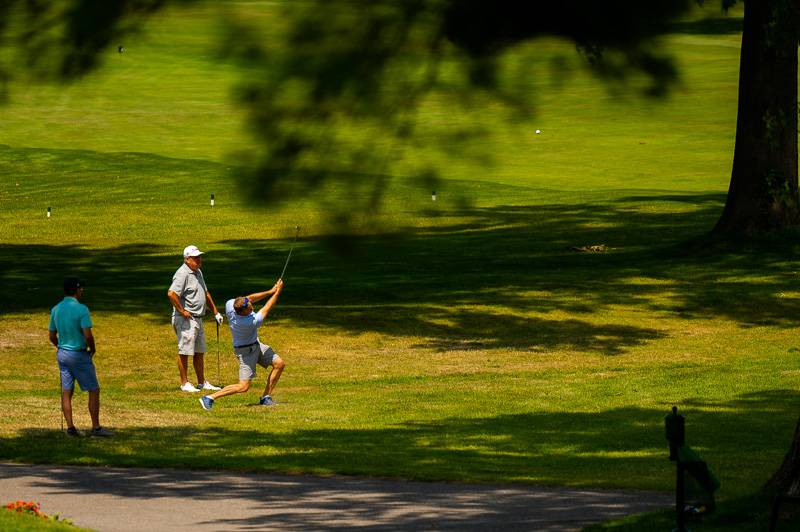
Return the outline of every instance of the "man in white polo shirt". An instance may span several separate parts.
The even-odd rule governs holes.
[[[178,363],[182,392],[198,392],[202,389],[215,391],[221,389],[209,383],[204,376],[204,355],[206,348],[204,329],[202,318],[205,314],[207,306],[211,308],[218,325],[222,323],[223,317],[219,312],[206,286],[201,269],[203,253],[194,244],[183,249],[184,263],[175,273],[167,295],[173,306],[172,323],[178,342]],[[187,366],[189,356],[193,356],[193,364],[200,388],[196,387],[188,381]]]

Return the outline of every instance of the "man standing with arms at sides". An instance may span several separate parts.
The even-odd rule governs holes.
[[[193,245],[184,248],[184,263],[175,273],[167,295],[173,306],[172,323],[178,342],[178,364],[181,383],[180,390],[187,392],[197,392],[201,389],[214,391],[221,389],[209,383],[204,377],[204,354],[206,350],[206,343],[202,318],[205,314],[207,306],[211,308],[218,326],[223,320],[207,288],[201,270],[203,252]],[[200,388],[196,387],[188,381],[187,367],[189,355],[193,357],[193,364]]]
[[[49,326],[49,340],[57,349],[57,357],[61,380],[61,403],[63,415],[67,424],[66,434],[73,437],[82,436],[74,425],[72,414],[72,399],[76,379],[81,389],[89,394],[88,407],[92,422],[91,436],[110,437],[112,433],[100,425],[99,419],[100,397],[100,390],[93,361],[93,357],[96,351],[94,338],[92,332],[92,324],[88,308],[79,302],[84,290],[84,283],[77,278],[71,277],[64,280],[63,288],[65,295],[64,299],[51,310]]]
[[[273,406],[277,404],[271,396],[285,366],[284,361],[267,345],[262,343],[258,337],[258,329],[263,323],[268,313],[276,303],[284,284],[280,278],[270,290],[232,299],[226,302],[226,312],[233,339],[234,351],[239,362],[239,382],[228,386],[213,394],[200,397],[200,403],[205,410],[210,410],[215,400],[224,396],[248,391],[252,380],[256,376],[256,364],[265,368],[272,366],[259,404],[263,406]],[[271,295],[269,300],[260,311],[254,312],[253,303],[263,299]]]

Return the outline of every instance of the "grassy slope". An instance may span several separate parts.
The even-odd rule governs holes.
[[[489,119],[490,135],[473,146],[455,145],[453,151],[476,156],[451,158],[433,150],[420,154],[448,165],[435,205],[421,185],[399,181],[388,192],[380,227],[394,227],[391,239],[362,235],[355,258],[344,261],[329,252],[324,219],[309,202],[256,211],[241,198],[224,155],[246,144],[239,113],[227,98],[238,71],[211,63],[208,44],[215,34],[208,10],[193,13],[159,18],[123,55],[109,54],[107,68],[71,87],[12,87],[14,99],[2,112],[0,196],[0,275],[8,293],[0,319],[0,401],[13,406],[0,429],[0,457],[27,461],[237,468],[670,490],[672,480],[663,437],[662,416],[676,403],[688,414],[688,441],[709,460],[723,482],[722,499],[742,496],[762,483],[783,457],[796,420],[800,363],[795,346],[796,277],[793,240],[780,240],[734,254],[704,252],[685,244],[711,228],[724,200],[732,150],[738,53],[736,35],[680,33],[665,43],[679,56],[686,83],[672,100],[658,104],[613,96],[581,73],[556,93],[547,74],[535,78],[536,118],[510,126],[489,111],[462,120]],[[165,291],[186,242],[211,250],[204,270],[217,301],[271,285],[280,270],[294,222],[305,227],[289,271],[287,290],[264,335],[290,363],[277,395],[281,407],[266,412],[252,406],[256,396],[224,398],[210,415],[201,411],[195,397],[178,394]],[[57,377],[44,332],[47,310],[59,297],[58,284],[65,273],[76,271],[87,277],[100,350],[97,359],[107,423],[120,431],[114,442],[58,440]],[[222,381],[236,378],[226,330],[222,330]],[[447,114],[433,102],[423,115],[432,133]],[[576,253],[570,247],[603,243],[611,248],[607,254]],[[547,41],[538,49],[571,57],[571,47]],[[215,341],[207,365],[216,378]],[[217,208],[207,208],[208,194],[217,194]],[[88,420],[81,406],[76,409],[81,426]],[[474,164],[488,154],[495,164]]]

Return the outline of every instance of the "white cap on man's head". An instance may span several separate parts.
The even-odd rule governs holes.
[[[198,249],[197,246],[191,245],[189,246],[188,246],[184,249],[183,254],[184,258],[192,257],[196,257],[201,255],[204,253]]]

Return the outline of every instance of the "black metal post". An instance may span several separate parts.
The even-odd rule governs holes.
[[[673,532],[689,532],[685,525],[685,466],[681,463],[680,456],[680,448],[685,445],[685,418],[678,413],[676,406],[672,406],[672,412],[665,417],[665,427],[666,439],[668,440],[670,453],[669,460],[676,462],[676,527]]]
[[[676,528],[674,532],[687,532],[685,525],[685,514],[684,510],[685,506],[685,481],[684,483],[685,472],[683,464],[678,460],[676,463],[677,468],[676,473]]]

